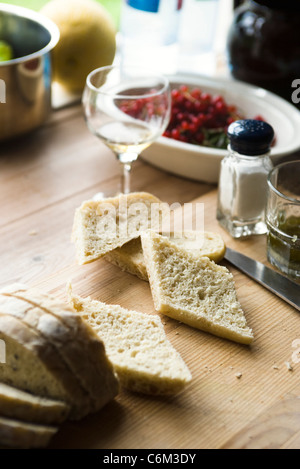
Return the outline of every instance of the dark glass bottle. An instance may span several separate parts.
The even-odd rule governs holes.
[[[291,102],[294,89],[292,85],[295,80],[300,78],[300,0],[254,0],[249,0],[235,10],[234,19],[229,32],[227,48],[230,69],[234,78],[257,85],[274,92]]]

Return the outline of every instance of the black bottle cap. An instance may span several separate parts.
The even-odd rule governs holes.
[[[299,0],[252,0],[252,2],[256,3],[274,10],[293,11],[300,11],[300,4]]]
[[[250,120],[239,120],[231,124],[228,129],[228,135],[230,142],[231,149],[236,152],[244,155],[257,156],[265,154],[269,152],[274,138],[274,130],[268,123],[261,121],[248,119]]]

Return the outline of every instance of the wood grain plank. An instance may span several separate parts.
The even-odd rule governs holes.
[[[221,448],[226,445],[229,435],[242,435],[249,422],[280,402],[283,396],[299,384],[300,366],[295,366],[293,372],[288,371],[285,362],[290,361],[293,352],[292,344],[299,334],[299,315],[295,310],[242,274],[229,266],[234,275],[238,293],[250,326],[254,328],[255,340],[251,347],[244,347],[201,332],[162,316],[168,337],[185,360],[193,375],[192,386],[172,400],[157,400],[122,392],[117,402],[125,408],[123,425],[116,424],[115,434],[107,441],[104,432],[98,430],[98,439],[91,441],[80,432],[76,441],[68,439],[69,427],[62,429],[53,442],[54,447],[75,447],[83,443],[89,447],[118,448],[146,447],[151,448]],[[88,295],[109,303],[117,303],[129,308],[154,314],[153,302],[148,284],[100,260],[91,265],[73,268],[59,276],[44,281],[40,286],[65,298],[64,278],[73,276],[73,286],[75,291],[84,296]],[[219,230],[214,218],[215,193],[209,193],[200,199],[206,203],[206,228]],[[265,258],[265,247],[258,248],[263,238],[257,238],[251,242],[256,257]],[[293,421],[293,432],[299,430],[297,415]],[[257,446],[266,444],[266,435],[262,441],[256,440]],[[282,445],[285,440],[279,434],[277,444]],[[269,444],[273,445],[274,436],[271,431]],[[130,424],[124,436],[123,428]],[[290,431],[286,438],[292,438]],[[152,428],[157,428],[154,436]],[[238,380],[237,373],[243,376]],[[140,420],[141,412],[145,419]],[[85,429],[89,428],[89,421]]]
[[[19,141],[2,145],[0,161],[0,180],[1,186],[0,195],[3,202],[0,212],[0,222],[2,226],[71,197],[75,194],[82,193],[82,201],[90,188],[89,197],[100,191],[105,187],[106,191],[119,191],[119,182],[120,166],[113,154],[108,148],[89,132],[83,119],[82,112],[75,106],[75,110],[69,111],[64,119],[58,116],[52,125],[45,126],[31,137],[27,136]],[[146,185],[149,191],[158,192],[166,201],[172,185],[176,201],[185,200],[190,200],[213,187],[171,176],[148,165],[140,160],[133,165],[132,180],[132,190],[145,190]]]
[[[284,445],[282,445],[281,449],[290,450],[299,450],[300,446],[300,431],[299,431],[293,435],[290,439],[288,439]]]
[[[0,227],[0,255],[2,266],[0,273],[0,286],[16,280],[30,283],[74,263],[75,255],[74,247],[70,241],[74,214],[75,210],[83,201],[93,196],[99,188],[107,190],[118,183],[118,177],[110,179],[102,184],[96,185],[75,193],[56,202],[48,200],[43,208],[33,208],[31,194],[23,196],[18,215],[13,211],[13,204],[18,204],[18,199],[14,196],[14,202],[3,209],[7,215],[5,223]],[[141,162],[132,173],[137,180],[137,190],[148,190],[170,203],[178,201],[179,196],[181,201],[188,201],[196,195],[207,190],[210,186],[200,186],[196,183],[184,180],[161,172]],[[170,188],[166,195],[166,187]],[[24,208],[24,216],[20,215]],[[67,184],[67,174],[64,180]],[[12,220],[8,222],[10,215]]]
[[[280,401],[265,410],[253,421],[237,435],[228,441],[228,443],[221,449],[277,449],[285,446],[292,440],[294,445],[297,435],[299,438],[300,418],[300,396],[286,396]]]
[[[299,390],[300,363],[293,364],[293,371],[288,370],[286,362],[292,362],[293,342],[300,339],[299,313],[281,300],[225,262],[234,275],[238,295],[250,326],[254,329],[255,340],[251,347],[239,345],[194,329],[161,315],[168,338],[185,360],[193,375],[193,382],[177,396],[166,398],[155,398],[122,391],[117,398],[98,413],[78,422],[64,424],[51,443],[50,448],[127,448],[172,449],[246,447],[269,448],[299,448],[300,423],[299,418]],[[69,241],[75,208],[99,190],[115,187],[118,177],[117,164],[107,151],[103,157],[104,165],[99,156],[99,142],[88,133],[83,122],[80,109],[75,107],[54,115],[52,121],[32,137],[3,146],[0,161],[0,194],[2,199],[0,237],[0,286],[16,281],[35,285],[66,300],[66,282],[71,278],[75,293],[151,314],[155,313],[149,284],[101,260],[85,266],[77,266],[75,259],[75,248]],[[178,178],[151,167],[141,160],[134,166],[133,177],[136,189],[152,192],[166,202],[184,202],[204,203],[205,229],[219,232],[229,246],[266,263],[266,240],[264,236],[252,238],[246,241],[234,241],[216,222],[216,194],[209,185]]]

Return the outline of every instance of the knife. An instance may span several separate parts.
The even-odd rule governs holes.
[[[226,249],[225,259],[244,273],[295,308],[300,311],[300,285],[281,274],[259,262],[252,259],[240,253],[229,248]]]

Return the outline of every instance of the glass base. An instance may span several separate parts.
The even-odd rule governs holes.
[[[217,214],[217,218],[220,224],[232,237],[237,239],[241,238],[245,238],[254,235],[263,235],[267,233],[267,228],[266,224],[263,220],[247,221],[242,222],[237,220],[233,220],[229,218],[218,212]]]
[[[287,242],[290,240],[289,237],[279,234],[278,230],[272,226],[268,225],[269,231],[267,239],[267,253],[268,261],[279,270],[286,275],[296,281],[300,281],[300,241],[291,242]]]
[[[279,256],[277,252],[272,250],[273,249],[268,248],[268,253],[267,257],[269,262],[280,271],[287,276],[298,283],[299,281],[300,283],[300,266],[294,266],[291,264],[287,262]]]
[[[130,192],[129,178],[126,177],[126,175],[124,176],[122,171],[122,176],[118,183],[115,187],[114,189],[107,189],[103,188],[103,190],[95,194],[92,198],[93,200],[98,201],[109,198],[112,198],[120,196],[122,194],[129,194]],[[124,167],[123,163],[121,166],[123,172],[123,165]]]
[[[92,200],[97,201],[103,200],[105,199],[117,197],[119,194],[120,196],[120,192],[112,191],[108,191],[106,192],[99,192],[95,194],[92,198]]]
[[[103,189],[103,191],[95,193],[93,197],[92,196],[92,200],[99,201],[97,200],[102,200],[104,199],[117,197],[121,195],[122,194],[124,194],[121,189],[121,184],[120,184],[118,189],[118,185],[114,190],[107,190]]]

